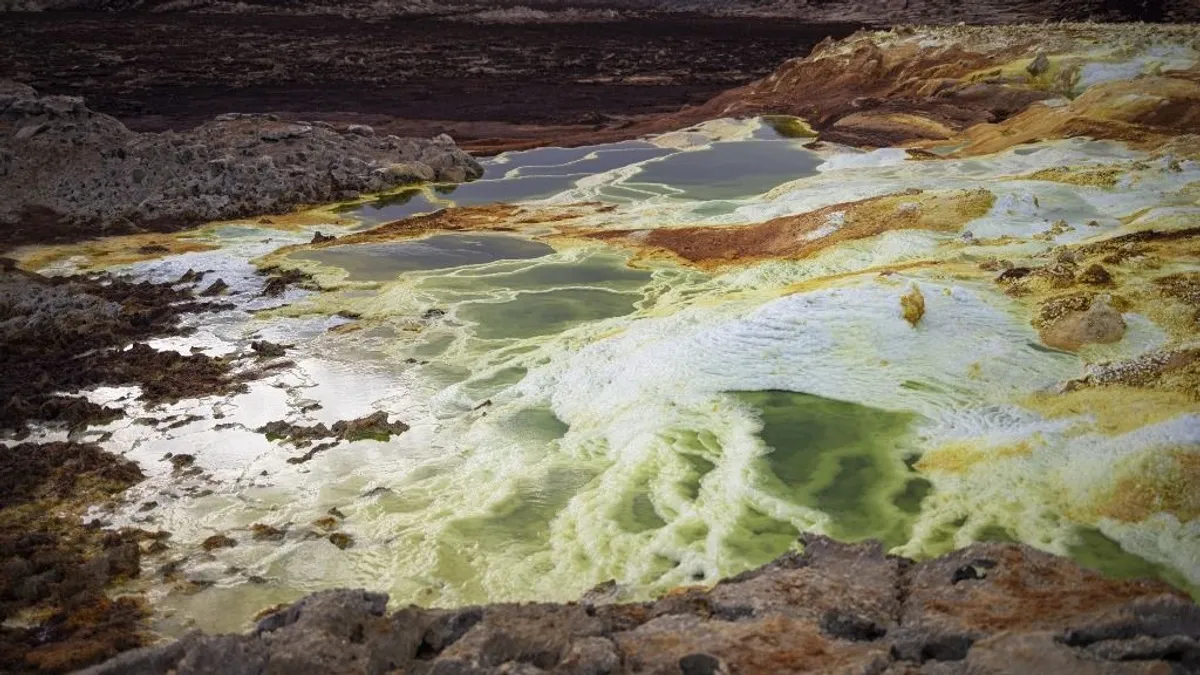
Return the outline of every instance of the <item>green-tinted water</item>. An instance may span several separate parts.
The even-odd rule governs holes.
[[[892,546],[907,541],[912,518],[929,485],[904,464],[912,415],[895,413],[799,393],[770,391],[739,393],[739,398],[760,412],[763,425],[761,438],[773,451],[764,458],[765,489],[778,497],[820,510],[832,516],[832,536],[852,541],[875,537]]]
[[[640,172],[625,185],[636,187],[646,184],[663,184],[679,190],[678,197],[687,199],[714,200],[747,197],[763,193],[780,184],[806,176],[814,175],[821,160],[817,155],[790,143],[774,141],[738,141],[713,144],[710,148],[675,155],[642,165]]]
[[[565,289],[556,291],[519,293],[514,299],[503,302],[468,303],[461,308],[457,315],[476,324],[475,334],[482,339],[525,338],[560,332],[582,322],[621,316],[631,312],[640,296],[597,289]]]
[[[506,259],[524,259],[540,257],[553,252],[550,246],[522,238],[503,235],[445,234],[402,242],[340,246],[302,251],[292,254],[294,258],[313,261],[344,269],[349,273],[348,280],[381,281],[393,279],[406,272],[441,269],[480,264]]]

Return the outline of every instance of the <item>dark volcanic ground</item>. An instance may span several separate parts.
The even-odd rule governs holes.
[[[186,129],[223,112],[290,112],[315,117],[365,121],[390,132],[431,133],[446,130],[463,140],[495,135],[496,127],[476,124],[483,121],[532,125],[591,124],[610,116],[673,111],[770,72],[787,58],[805,55],[820,39],[852,33],[855,25],[814,25],[775,19],[729,19],[689,16],[572,24],[478,24],[406,18],[361,21],[333,17],[193,14],[43,14],[6,14],[0,49],[0,79],[12,78],[48,93],[86,96],[90,107],[116,116],[134,130]],[[417,125],[396,120],[436,120],[461,124]]]

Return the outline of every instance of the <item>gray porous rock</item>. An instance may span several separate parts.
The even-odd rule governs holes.
[[[683,587],[647,603],[500,604],[451,610],[407,607],[388,614],[386,596],[361,590],[319,592],[265,618],[247,635],[210,637],[194,633],[172,643],[128,653],[86,671],[88,675],[175,673],[411,673],[415,674],[546,673],[601,675],[608,673],[664,673],[679,675],[750,673],[996,674],[1001,673],[1107,674],[1200,673],[1200,607],[1162,582],[1109,579],[1065,559],[1016,544],[977,544],[923,563],[885,554],[879,543],[841,544],[825,537],[804,535],[804,550],[711,587]]]
[[[115,119],[89,109],[80,97],[42,96],[24,84],[0,83],[0,211],[0,230],[6,234],[0,245],[52,241],[144,230],[169,231],[208,221],[284,212],[301,205],[335,201],[342,195],[377,192],[418,181],[462,182],[482,176],[482,167],[445,135],[432,139],[380,137],[361,127],[339,131],[329,124],[283,122],[273,115],[228,113],[187,132],[133,133]]]

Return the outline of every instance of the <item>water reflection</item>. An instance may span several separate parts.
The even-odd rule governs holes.
[[[448,234],[407,241],[334,247],[302,251],[292,254],[294,258],[314,261],[346,270],[349,274],[348,279],[354,281],[384,281],[393,279],[405,272],[441,269],[493,262],[498,260],[536,258],[552,253],[553,249],[545,244],[518,237],[503,235]]]

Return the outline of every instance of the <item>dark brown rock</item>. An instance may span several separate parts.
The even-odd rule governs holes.
[[[146,613],[140,597],[109,598],[105,590],[112,583],[137,577],[140,572],[141,543],[159,535],[134,529],[111,531],[83,524],[88,506],[111,498],[143,477],[136,465],[89,444],[51,443],[0,447],[0,624],[0,672],[64,672],[84,667],[148,642],[142,620]],[[11,623],[5,620],[25,614],[26,619]]]
[[[1092,264],[1078,274],[1078,282],[1093,285],[1110,285],[1113,281],[1112,275],[1102,266],[1098,264]]]
[[[229,364],[202,354],[181,355],[173,351],[156,351],[138,340],[179,333],[178,323],[182,315],[215,306],[195,301],[189,290],[176,290],[172,285],[131,281],[105,274],[50,278],[17,270],[0,271],[0,373],[0,430],[21,431],[29,421],[51,422],[75,428],[120,418],[120,410],[99,406],[69,393],[97,385],[117,386],[135,384],[141,387],[143,400],[155,402],[236,390],[242,385],[229,376]]]
[[[251,342],[251,350],[260,358],[266,359],[282,357],[286,355],[286,351],[293,345],[285,345],[274,343],[264,340]]]
[[[255,430],[271,439],[282,439],[296,445],[306,445],[314,440],[329,439],[351,442],[363,440],[372,440],[385,441],[408,430],[408,425],[399,421],[390,421],[387,413],[382,410],[360,418],[335,422],[331,428],[321,424],[307,426],[278,421],[271,422]],[[319,450],[315,450],[300,461],[306,461]]]
[[[227,292],[229,288],[228,284],[222,279],[218,279],[198,294],[204,297],[211,297],[223,294]]]
[[[285,535],[285,531],[270,525],[260,523],[256,523],[250,526],[253,537],[256,541],[281,541]]]
[[[217,534],[207,538],[202,542],[201,547],[206,551],[210,551],[225,548],[231,548],[237,546],[237,541],[223,534]]]
[[[88,672],[92,675],[132,672],[218,673],[245,666],[262,669],[254,672],[425,673],[665,673],[716,674],[785,672],[794,673],[1143,673],[1193,672],[1200,651],[1200,607],[1160,582],[1110,580],[1064,559],[1015,544],[978,544],[921,564],[887,555],[876,542],[845,546],[823,537],[805,536],[805,549],[713,587],[680,589],[653,603],[593,605],[503,604],[454,610],[404,608],[386,615],[387,596],[348,590],[322,592],[265,616],[250,635],[216,638],[190,636],[179,642],[125,655]]]

